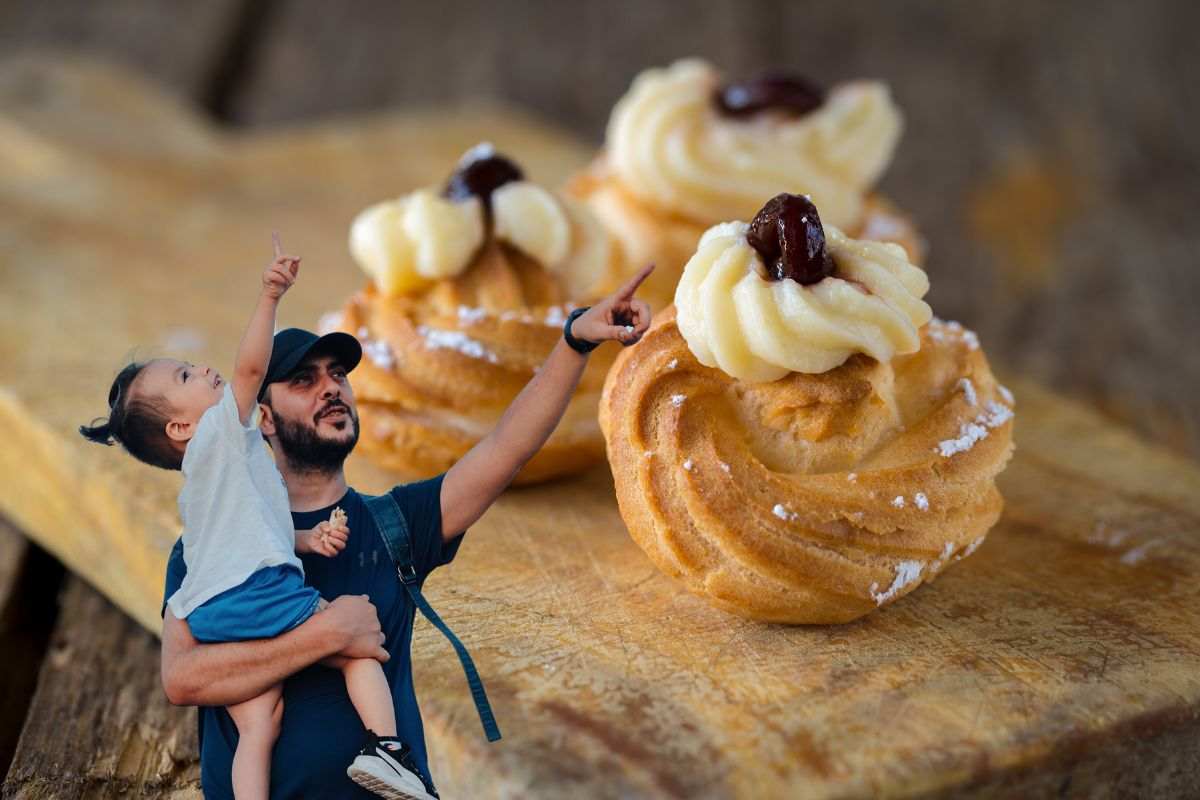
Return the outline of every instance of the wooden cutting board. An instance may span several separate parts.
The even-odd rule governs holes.
[[[1089,409],[1006,375],[1017,396],[1016,456],[999,482],[1007,503],[1004,516],[977,553],[895,604],[852,625],[802,628],[752,624],[713,609],[655,570],[623,530],[607,468],[552,485],[509,491],[472,529],[457,561],[430,581],[427,594],[476,655],[506,736],[496,745],[484,742],[456,660],[438,633],[419,623],[412,656],[435,772],[445,797],[899,797],[948,793],[982,797],[1123,793],[1192,795],[1200,776],[1200,469],[1111,426]],[[157,631],[166,552],[178,534],[175,500],[179,478],[81,440],[75,428],[102,412],[109,379],[138,345],[140,355],[178,354],[228,369],[270,251],[269,230],[280,229],[288,250],[304,256],[303,273],[282,307],[280,325],[312,325],[364,281],[345,251],[349,220],[366,204],[442,178],[462,150],[485,137],[519,158],[536,180],[556,184],[591,155],[586,145],[506,110],[406,113],[242,135],[218,131],[167,95],[104,65],[31,57],[0,64],[0,468],[0,511],[149,629]],[[354,456],[349,477],[363,491],[381,491],[396,480]]]

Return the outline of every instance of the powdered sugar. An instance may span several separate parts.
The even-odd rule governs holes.
[[[957,388],[962,390],[968,403],[973,406],[978,405],[977,395],[974,387],[969,378],[963,377],[958,380]]]
[[[527,324],[541,324],[551,327],[560,327],[565,323],[568,313],[576,307],[574,303],[547,307],[545,318],[539,319],[526,312],[511,310],[502,311],[498,316],[501,321],[515,321]]]
[[[853,483],[857,482],[858,475],[855,472],[849,472],[846,477],[847,481]]]
[[[896,573],[893,582],[887,591],[882,593],[877,592],[878,584],[873,582],[868,590],[878,606],[894,597],[901,590],[918,579],[925,565],[922,561],[906,560],[900,562],[896,568]]]
[[[368,339],[362,342],[363,354],[367,356],[371,361],[375,365],[382,369],[392,369],[395,365],[396,361],[395,356],[390,346],[385,341]]]
[[[682,468],[686,471],[691,471],[694,465],[690,458],[683,461]]]
[[[566,322],[567,314],[561,306],[550,306],[547,310],[546,316],[543,321],[545,325],[553,327],[561,326]],[[574,307],[572,304],[572,311]]]
[[[926,512],[929,508],[929,504],[926,494],[919,492],[914,495],[914,502],[918,509]]]
[[[979,348],[979,341],[976,333],[966,328],[956,321],[946,321],[935,317],[929,322],[928,334],[933,340],[943,343],[961,340],[969,350],[975,350]]]
[[[681,406],[686,399],[687,396],[684,394],[674,394],[670,396],[670,400],[673,406],[677,407]]]
[[[451,349],[473,358],[486,360],[492,363],[498,363],[499,359],[480,342],[459,331],[451,331],[432,328],[422,325],[417,328],[417,333],[423,337],[426,349]]]
[[[726,462],[720,461],[719,464],[721,468],[726,474],[730,474],[731,470],[730,466]]]
[[[786,521],[790,521],[795,520],[799,515],[791,511],[781,504],[775,504],[772,509],[774,515]]]
[[[986,534],[978,538],[971,542],[965,550],[956,557],[956,561],[969,556],[982,544],[986,537]]]
[[[936,449],[942,456],[948,458],[954,455],[971,449],[976,443],[989,435],[989,430],[1001,426],[1013,417],[1011,409],[995,401],[989,401],[984,412],[977,416],[975,420],[963,424],[957,438],[944,440],[940,442]]]
[[[1015,399],[1013,393],[1006,387],[1002,385],[998,385],[998,390],[1005,402],[1010,406],[1015,405]]]
[[[667,368],[672,370],[676,368],[678,363],[678,358],[674,358],[667,364]]]
[[[952,553],[954,548],[953,542],[947,541],[939,557],[932,562],[929,569],[930,574],[937,573],[944,565]]]
[[[462,324],[473,324],[487,317],[489,312],[481,307],[471,307],[463,305],[459,305],[457,311],[458,320]]]
[[[891,505],[896,508],[902,509],[906,506],[905,498],[901,495],[902,496],[897,496],[891,501]]]

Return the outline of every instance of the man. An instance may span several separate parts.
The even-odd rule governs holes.
[[[167,566],[161,663],[163,687],[172,704],[200,706],[201,779],[206,798],[232,798],[231,765],[238,732],[224,707],[257,695],[283,680],[284,714],[272,761],[271,798],[372,798],[345,775],[365,735],[339,672],[316,663],[331,655],[381,660],[393,694],[399,738],[409,744],[411,762],[432,791],[421,719],[412,683],[410,648],[415,609],[398,579],[381,538],[359,495],[346,484],[343,464],[358,440],[358,417],[348,374],[362,357],[357,340],[345,334],[317,335],[291,328],[277,334],[263,389],[261,427],[285,482],[296,529],[313,529],[338,506],[346,511],[350,535],[344,549],[333,558],[307,554],[301,556],[307,579],[332,605],[289,632],[272,639],[200,645],[185,623],[165,609],[165,600],[179,587],[187,570],[177,541]],[[416,569],[421,579],[454,558],[467,528],[483,514],[556,428],[586,366],[586,346],[563,337],[488,435],[442,475],[391,489],[410,530]],[[650,324],[650,307],[633,295],[653,266],[643,269],[618,290],[566,324],[572,338],[595,344],[612,339],[627,346],[637,342]]]

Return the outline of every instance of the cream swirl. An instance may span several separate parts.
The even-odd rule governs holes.
[[[426,188],[400,198],[371,206],[359,214],[350,227],[350,249],[352,256],[386,296],[418,291],[435,281],[461,275],[469,266],[487,237],[482,202],[476,197],[453,202]],[[557,196],[535,184],[524,181],[512,181],[496,189],[491,198],[493,222],[491,235],[528,255],[562,279],[566,291],[573,297],[586,297],[607,275],[611,254],[610,238],[581,203]]]
[[[903,122],[886,86],[876,82],[853,82],[834,87],[821,107],[801,117],[766,111],[746,120],[722,117],[712,100],[719,83],[718,73],[705,62],[689,58],[664,69],[649,69],[638,76],[627,94],[616,104],[607,129],[607,155],[625,187],[642,199],[705,224],[728,219],[750,219],[764,200],[781,191],[810,194],[827,221],[838,227],[852,227],[859,219],[864,195],[890,161]]]
[[[350,253],[385,295],[396,295],[419,289],[436,280],[456,275],[463,270],[484,239],[482,205],[476,197],[460,203],[448,201],[427,188],[395,200],[378,203],[361,212],[352,223],[349,241]]]
[[[916,352],[920,348],[919,328],[932,318],[931,308],[921,299],[930,288],[926,273],[909,262],[900,245],[850,239],[833,226],[825,225],[826,243],[837,273],[806,287],[791,279],[769,280],[761,257],[747,241],[748,223],[734,222],[716,225],[703,234],[695,254],[686,265],[675,295],[679,328],[693,354],[704,365],[719,368],[736,379],[752,382],[774,381],[790,372],[819,373],[835,368],[856,352],[866,353],[881,362],[888,362],[896,354]]]

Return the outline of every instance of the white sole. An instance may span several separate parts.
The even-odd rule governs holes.
[[[404,777],[397,776],[391,769],[373,759],[359,756],[347,770],[347,775],[357,784],[388,800],[438,800],[434,796],[425,791],[424,786],[416,776]],[[404,780],[407,785],[403,787],[394,786],[397,779]]]

